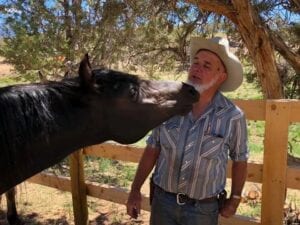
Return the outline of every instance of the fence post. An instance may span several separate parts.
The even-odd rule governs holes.
[[[87,225],[88,219],[88,211],[87,204],[86,187],[84,177],[83,156],[83,149],[81,149],[77,151],[70,155],[70,167],[71,185],[72,195],[73,207],[73,211],[74,215],[75,225]]]
[[[286,183],[287,161],[288,130],[290,117],[290,105],[288,101],[278,100],[266,100],[266,115],[265,132],[264,147],[262,193],[261,225],[282,225],[284,216],[283,213],[283,207],[286,195]]]

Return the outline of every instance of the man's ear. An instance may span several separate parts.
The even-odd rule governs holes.
[[[81,86],[85,88],[86,89],[92,89],[94,84],[94,79],[91,66],[89,61],[89,57],[88,54],[85,54],[85,55],[81,62],[80,61],[79,71],[78,71],[81,84]]]
[[[227,79],[227,76],[228,78],[227,72],[223,71],[221,72],[220,73],[220,79],[222,83]]]

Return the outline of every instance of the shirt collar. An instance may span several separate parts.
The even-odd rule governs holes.
[[[204,112],[201,116],[201,117],[196,120],[198,120],[204,117],[212,111],[218,112],[227,107],[228,107],[228,102],[227,104],[226,97],[219,91],[217,91],[211,102],[208,106]],[[189,117],[191,121],[194,121],[194,118],[192,114],[192,110],[191,112],[189,112],[187,116]]]

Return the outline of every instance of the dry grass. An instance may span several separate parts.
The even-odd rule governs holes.
[[[8,64],[4,62],[4,58],[2,57],[0,57],[0,76],[6,76],[12,74],[13,68],[14,70],[13,66]]]
[[[17,201],[17,210],[24,225],[72,225],[74,224],[72,204],[72,198],[70,193],[61,191],[43,186],[26,182],[18,186]],[[89,215],[89,225],[128,225],[149,224],[149,212],[143,211],[142,212],[138,220],[131,220],[129,216],[127,215],[125,206],[95,198],[88,197]],[[8,225],[4,218],[5,217],[4,212],[6,208],[5,200],[1,202],[0,219],[0,225]]]

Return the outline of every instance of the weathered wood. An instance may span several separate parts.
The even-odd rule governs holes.
[[[48,173],[42,172],[26,180],[29,182],[45,186],[57,189],[63,191],[71,192],[71,181],[70,177],[59,176]]]
[[[262,171],[263,169],[262,164],[253,163],[249,162],[247,166],[247,172],[248,170],[247,176],[247,180],[248,182],[252,182],[261,183],[262,181]],[[232,173],[231,172],[232,161],[230,159],[227,165],[227,178],[231,178]]]
[[[113,202],[125,205],[127,201],[129,194],[125,189],[113,187],[106,185],[102,185],[97,183],[91,182],[87,182],[87,194],[90,196],[94,197]],[[142,195],[142,202],[141,209],[148,211],[150,211],[149,199],[148,196]]]
[[[265,120],[265,100],[233,100],[234,103],[243,110],[246,116],[247,120]]]
[[[283,221],[283,208],[285,200],[286,190],[287,156],[288,131],[290,111],[290,104],[284,102],[284,101],[268,100],[266,106],[266,116],[265,133],[263,174],[262,189],[262,201],[261,218],[262,224],[271,225],[282,225]]]
[[[91,156],[95,156],[105,158],[112,158],[118,160],[137,163],[142,155],[144,150],[141,148],[124,146],[124,145],[113,144],[109,144],[105,143],[107,144],[95,145],[91,147],[85,148],[84,154]],[[263,165],[258,163],[248,162],[248,170],[247,181],[251,182],[262,183],[262,177]],[[300,189],[300,167],[288,167],[287,170],[288,177],[287,178],[287,188]],[[229,160],[227,167],[227,177],[231,179],[231,161]]]
[[[140,159],[143,153],[143,148],[138,148],[126,145],[103,143],[104,144],[90,146],[84,149],[84,154],[86,154],[92,156],[107,158],[131,162],[139,162]]]
[[[290,122],[300,122],[300,101],[298,100],[288,100],[291,106],[290,105],[291,109],[290,118]]]
[[[78,150],[78,151],[70,155],[70,173],[71,179],[72,195],[73,205],[74,217],[75,225],[87,225],[88,221],[88,212],[87,203],[86,188],[84,176],[83,157],[83,150]]]
[[[287,174],[286,178],[287,182],[287,187],[289,188],[296,189],[300,190],[300,166],[294,166],[292,167],[288,167],[287,170]]]

